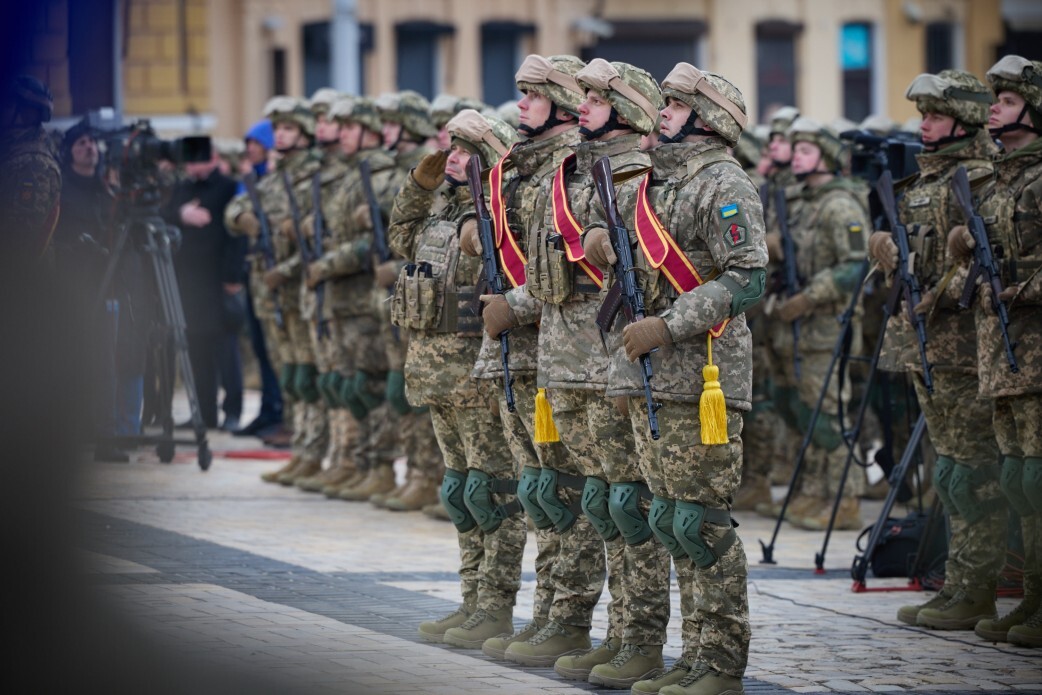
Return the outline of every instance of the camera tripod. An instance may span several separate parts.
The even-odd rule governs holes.
[[[209,449],[188,352],[185,319],[172,257],[170,228],[160,216],[156,205],[139,205],[130,207],[127,221],[120,228],[115,246],[106,266],[99,293],[98,307],[104,302],[121,257],[128,243],[133,243],[146,252],[150,260],[161,311],[156,340],[161,356],[157,363],[164,365],[170,363],[168,351],[172,349],[175,353],[190,407],[193,439],[175,439],[172,406],[175,375],[173,371],[161,367],[158,371],[159,389],[159,412],[157,417],[163,431],[158,435],[117,436],[102,438],[104,443],[116,446],[144,446],[155,445],[158,458],[164,463],[172,462],[177,444],[193,444],[197,446],[197,459],[200,469],[207,471],[212,461],[212,453]]]

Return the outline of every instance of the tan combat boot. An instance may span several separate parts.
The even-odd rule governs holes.
[[[1009,630],[1013,627],[1024,623],[1042,607],[1042,603],[1039,596],[1027,596],[1009,613],[998,619],[985,619],[978,622],[974,628],[975,633],[981,638],[995,642],[1006,642]]]
[[[515,642],[521,642],[526,641],[533,636],[545,625],[546,621],[542,619],[534,619],[519,631],[507,636],[488,638],[482,645],[482,652],[493,659],[504,660],[505,658],[504,654],[509,645]]]
[[[352,465],[350,466],[345,466],[346,470],[343,480],[339,482],[332,482],[322,488],[322,493],[327,497],[333,499],[339,498],[339,493],[344,490],[360,483],[365,477],[367,472],[359,469]]]
[[[1034,648],[1038,648],[1042,647],[1042,610],[1037,610],[1034,614],[1029,617],[1021,624],[1011,627],[1007,635],[1008,641],[1012,644],[1024,647]]]
[[[513,632],[512,615],[512,606],[496,610],[490,610],[478,609],[463,623],[459,626],[447,629],[443,637],[442,643],[466,649],[480,649],[486,640],[496,637],[504,637],[509,635]]]
[[[293,455],[282,467],[276,470],[263,473],[261,477],[264,482],[274,483],[278,483],[280,476],[289,472],[299,464],[300,460],[299,456]]]
[[[417,511],[423,509],[427,506],[433,504],[440,506],[439,495],[439,488],[427,476],[417,475],[414,479],[414,484],[400,493],[388,498],[385,504],[386,508],[393,511]]]
[[[625,644],[611,661],[594,667],[589,678],[590,683],[618,689],[629,688],[639,681],[645,681],[659,676],[664,670],[661,645],[641,645]]]
[[[319,492],[328,484],[331,479],[340,474],[342,466],[338,465],[334,465],[324,469],[314,476],[299,478],[295,481],[295,485],[300,489],[307,492]]]
[[[960,590],[944,605],[934,608],[925,608],[917,614],[917,625],[940,630],[973,630],[979,621],[996,618],[995,590],[993,586],[970,591]]]
[[[616,657],[622,645],[618,639],[609,637],[603,641],[599,646],[585,653],[559,657],[554,665],[555,672],[563,678],[570,680],[587,681],[590,677],[591,672],[595,667],[609,662]]]
[[[451,518],[441,501],[440,501],[424,506],[422,509],[423,514],[433,519],[441,521],[451,522]]]
[[[287,486],[293,486],[298,479],[310,477],[316,475],[322,471],[322,460],[308,460],[302,459],[299,465],[279,477],[280,484]]]
[[[772,499],[769,481],[764,477],[752,476],[743,480],[732,505],[732,511],[753,511],[757,509],[757,505],[771,503]]]
[[[682,657],[674,662],[670,669],[655,677],[637,682],[632,686],[631,691],[632,695],[651,695],[655,693],[659,693],[662,688],[679,683],[690,674],[691,662],[687,657]]]
[[[395,478],[393,466],[389,464],[380,464],[372,467],[366,477],[359,485],[344,490],[339,494],[340,499],[351,501],[367,501],[373,494],[390,492],[395,486]]]
[[[954,590],[948,592],[947,587],[943,587],[938,593],[926,602],[919,604],[911,604],[900,607],[897,613],[897,619],[906,624],[915,626],[917,623],[918,615],[921,610],[928,608],[938,608],[944,605],[951,599],[954,594]]]
[[[664,687],[659,691],[660,695],[741,695],[745,692],[741,678],[727,675],[699,665],[692,668],[684,678],[678,683]]]
[[[531,638],[524,642],[513,642],[505,651],[505,659],[528,666],[550,667],[562,656],[577,654],[590,650],[591,644],[588,627],[565,625],[551,620]]]
[[[440,643],[443,641],[444,633],[449,629],[461,625],[469,618],[473,611],[465,606],[461,605],[458,609],[447,615],[439,619],[432,621],[427,621],[420,624],[418,631],[421,638],[428,641]]]
[[[832,530],[860,530],[863,525],[860,514],[860,503],[858,498],[845,497],[840,502]],[[819,506],[810,509],[802,515],[794,516],[793,521],[794,525],[807,530],[818,531],[825,530],[828,526],[832,510],[832,502],[826,503],[822,509],[819,501]]]

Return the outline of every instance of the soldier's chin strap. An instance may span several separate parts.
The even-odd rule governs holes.
[[[568,122],[559,118],[557,102],[551,102],[551,107],[549,115],[542,125],[535,127],[530,126],[527,124],[521,124],[517,129],[528,138],[532,138],[546,132],[552,128]]]
[[[1024,117],[1028,114],[1029,105],[1025,103],[1015,121],[997,128],[989,129],[989,133],[996,138],[1006,133],[1018,130],[1025,130],[1042,136],[1042,130],[1032,125],[1029,125],[1023,122]],[[1033,124],[1037,122],[1033,113],[1030,119]]]
[[[632,130],[630,127],[619,122],[618,118],[619,114],[612,106],[608,120],[599,128],[592,130],[584,127],[580,127],[579,132],[582,137],[589,141],[596,140],[611,132],[622,130]]]
[[[929,152],[933,152],[944,146],[960,141],[964,139],[973,137],[976,131],[971,132],[968,127],[965,135],[955,135],[956,129],[962,125],[958,120],[954,120],[949,135],[941,138],[931,143],[923,142],[924,151]]]
[[[687,119],[676,135],[670,137],[661,132],[659,136],[659,141],[664,144],[678,143],[684,140],[687,136],[692,135],[712,136],[718,134],[714,130],[702,127],[696,127],[695,124],[699,116],[693,108]]]
[[[453,177],[446,175],[445,177],[445,181],[450,188],[456,188],[467,183],[466,181],[462,181],[458,180]]]

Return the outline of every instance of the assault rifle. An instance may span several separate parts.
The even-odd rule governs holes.
[[[929,393],[933,393],[932,366],[929,362],[926,349],[927,339],[924,317],[913,309],[921,302],[921,289],[917,278],[910,267],[910,250],[906,226],[898,219],[896,200],[893,188],[892,174],[888,171],[883,171],[876,185],[876,191],[892,234],[893,239],[898,251],[897,275],[895,281],[899,286],[894,289],[902,294],[909,320],[916,333],[924,383]]]
[[[380,263],[392,259],[381,211],[372,186],[370,163],[366,160],[359,165],[359,172],[364,195],[370,212],[371,221],[373,228],[373,248]]]
[[[593,166],[593,177],[608,223],[611,243],[617,259],[613,267],[616,282],[609,292],[595,322],[603,332],[609,332],[621,308],[630,324],[647,317],[643,293],[636,280],[634,263],[628,231],[618,210],[609,158],[605,156],[598,160]],[[653,401],[651,382],[653,376],[650,353],[638,357],[647,409],[648,424],[652,439],[658,440],[660,435],[656,412],[662,405]]]
[[[467,164],[467,180],[475,208],[478,233],[482,249],[482,276],[491,294],[506,294],[506,285],[504,277],[498,266],[491,216],[485,203],[481,175],[481,162],[479,157],[472,156]],[[509,330],[504,330],[499,336],[505,395],[508,411],[514,413],[516,409],[513,388],[513,381],[509,367]]]
[[[968,175],[965,167],[959,166],[952,179],[951,186],[956,199],[962,208],[967,221],[967,226],[975,242],[973,250],[974,258],[958,305],[960,309],[967,309],[971,305],[978,278],[982,273],[991,290],[991,306],[999,320],[1007,361],[1013,374],[1019,372],[1019,367],[1013,351],[1016,346],[1011,340],[1008,332],[1009,324],[1008,310],[1000,296],[1003,290],[999,268],[995,260],[982,218],[974,208]]]
[[[316,259],[321,257],[323,253],[325,231],[324,226],[324,219],[321,206],[321,171],[315,171],[312,180],[312,192],[314,255]],[[328,321],[323,318],[323,313],[325,289],[325,281],[319,283],[314,287],[315,297],[315,320],[318,339],[326,339],[329,335]]]
[[[788,224],[788,212],[784,186],[778,185],[775,191],[776,219],[777,218],[781,235],[783,256],[783,280],[787,297],[791,298],[800,292],[795,245]],[[802,360],[799,350],[800,328],[800,319],[792,321],[793,352],[794,372],[797,379],[801,378],[801,364]]]
[[[276,264],[269,221],[261,205],[256,186],[257,176],[252,171],[244,177],[244,185],[248,194],[254,214],[258,220],[260,228],[260,232],[257,239],[254,243],[254,251],[262,254],[265,270],[272,270]],[[274,307],[274,318],[277,326],[281,329],[285,327],[278,290],[274,289],[270,291]]]

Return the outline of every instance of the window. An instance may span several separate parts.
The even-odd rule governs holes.
[[[113,58],[115,8],[113,0],[81,0],[68,3],[68,18],[70,30],[68,34],[68,56],[69,84],[72,100],[71,110],[73,114],[115,105]]]
[[[481,32],[482,76],[482,97],[485,102],[493,106],[518,98],[514,77],[522,56],[522,40],[524,36],[534,32],[534,25],[506,22],[493,22],[482,25]]]
[[[954,24],[947,22],[933,22],[926,25],[926,69],[928,73],[935,74],[943,70],[956,67],[955,55]]]
[[[271,52],[271,95],[285,95],[287,90],[286,76],[286,51],[282,48],[273,48]]]
[[[757,101],[760,113],[758,120],[762,122],[765,115],[778,107],[787,105],[798,106],[796,99],[796,75],[795,44],[796,36],[802,30],[802,25],[779,21],[768,21],[757,24],[756,33],[757,72],[758,77],[757,92]]]
[[[842,68],[843,92],[843,114],[848,119],[858,123],[873,112],[872,95],[872,26],[868,23],[849,23],[842,26],[840,42],[840,60]]]
[[[616,22],[612,24],[613,34],[600,40],[593,46],[582,51],[582,59],[588,62],[594,58],[601,58],[610,61],[622,61],[644,68],[661,82],[679,61],[699,65],[699,40],[706,28],[705,23],[697,21],[661,21],[657,22]]]
[[[431,100],[439,88],[438,74],[440,65],[438,43],[442,36],[453,32],[452,26],[428,22],[407,22],[396,25],[397,43],[397,86],[399,90],[411,89],[421,94]]]
[[[310,95],[322,87],[326,87],[332,85],[331,64],[330,21],[302,25],[302,34],[304,79],[304,95]]]

